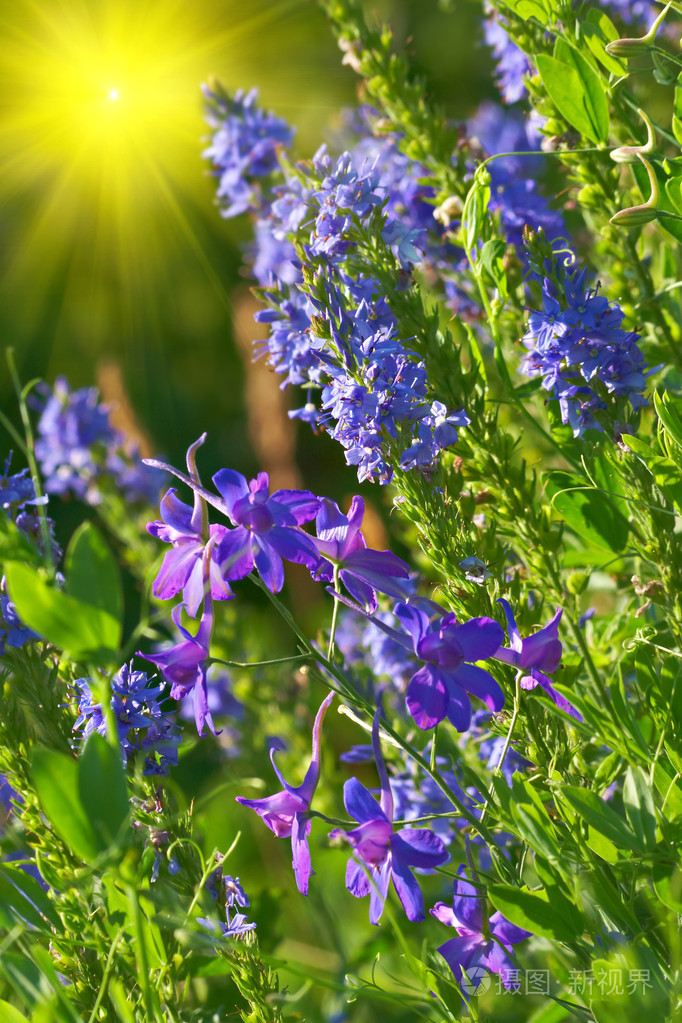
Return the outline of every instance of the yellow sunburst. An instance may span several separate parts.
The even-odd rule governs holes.
[[[142,309],[167,301],[172,288],[169,268],[191,250],[217,288],[221,287],[197,237],[197,217],[216,217],[210,207],[210,186],[202,178],[207,168],[201,157],[202,117],[199,87],[211,72],[219,74],[230,88],[266,83],[270,65],[262,65],[263,42],[285,23],[285,32],[304,23],[305,0],[120,0],[16,0],[0,9],[0,205],[3,227],[0,302],[21,309],[20,330],[27,338],[44,330],[44,317],[62,311],[70,345],[105,348],[114,330],[125,331]],[[285,96],[291,83],[279,84],[278,96]]]

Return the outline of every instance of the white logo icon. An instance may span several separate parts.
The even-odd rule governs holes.
[[[463,991],[467,994],[483,993],[489,989],[491,984],[491,976],[484,967],[476,966],[466,970],[462,969],[462,978],[460,985]]]

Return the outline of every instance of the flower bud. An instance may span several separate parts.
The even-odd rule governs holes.
[[[655,135],[653,127],[648,117],[644,111],[640,109],[637,111],[647,127],[647,142],[642,146],[625,146],[615,149],[610,153],[610,157],[614,162],[621,163],[635,163],[640,153],[646,155],[654,152],[655,142]]]
[[[633,228],[638,227],[657,219],[658,215],[658,210],[650,207],[646,204],[618,211],[610,220],[610,223],[620,227]]]
[[[588,577],[586,573],[582,572],[576,572],[569,575],[566,581],[566,587],[569,593],[575,595],[579,595],[584,592],[588,583]]]
[[[646,203],[619,211],[611,218],[610,223],[616,226],[628,228],[635,228],[650,222],[659,216],[658,207],[660,196],[658,183],[655,172],[649,162],[638,152],[637,157],[647,170],[651,188],[651,194],[649,199]]]
[[[446,227],[450,224],[451,220],[462,215],[462,200],[457,196],[449,196],[444,202],[435,209],[433,213],[434,218]]]
[[[612,41],[606,45],[605,49],[608,54],[615,57],[626,58],[647,54],[653,46],[658,29],[671,6],[669,2],[654,21],[645,35],[640,38],[624,38]]]

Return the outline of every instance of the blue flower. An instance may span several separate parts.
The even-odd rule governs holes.
[[[446,961],[460,984],[465,980],[476,990],[483,978],[479,971],[483,969],[500,975],[503,986],[511,989],[514,985],[511,972],[513,964],[510,958],[511,947],[531,936],[531,932],[511,923],[498,911],[489,916],[484,912],[485,899],[468,880],[465,867],[458,867],[458,878],[454,883],[454,891],[452,908],[441,901],[429,911],[441,922],[456,929],[458,936],[449,940],[439,947],[438,951]]]
[[[293,131],[283,120],[261,110],[257,105],[257,89],[246,93],[240,89],[232,99],[220,89],[201,86],[207,102],[206,119],[215,130],[210,145],[202,155],[211,161],[219,181],[217,194],[221,204],[221,212],[224,217],[232,217],[249,210],[257,210],[262,206],[261,192],[255,179],[269,176],[278,167],[277,152],[279,146],[288,147],[293,139]]]
[[[586,429],[604,429],[596,416],[619,398],[636,410],[647,404],[644,394],[648,373],[643,353],[639,347],[640,335],[622,329],[624,314],[617,304],[612,304],[599,290],[586,288],[588,272],[568,269],[555,255],[545,261],[546,275],[542,281],[543,309],[531,311],[526,333],[521,340],[528,350],[520,368],[527,376],[543,376],[542,386],[558,401],[562,421],[572,427],[575,436],[581,436]]]
[[[339,570],[339,577],[350,594],[372,612],[377,608],[377,591],[399,597],[406,596],[406,582],[409,576],[409,567],[400,559],[389,551],[378,551],[367,549],[366,542],[360,530],[364,513],[364,500],[356,495],[352,501],[348,516],[343,515],[335,502],[322,497],[316,521],[317,538],[312,540],[324,560],[323,565],[316,570],[314,577],[328,581],[333,578],[334,566]]]
[[[282,559],[305,564],[314,569],[319,562],[319,555],[311,539],[298,527],[314,518],[319,508],[319,501],[310,491],[279,490],[269,496],[269,479],[267,473],[261,473],[248,483],[243,475],[233,470],[222,469],[213,477],[213,481],[223,500],[225,511],[235,527],[224,534],[217,547],[217,555],[226,578],[232,580],[243,578],[256,567],[265,583],[273,594],[280,591],[284,582]]]
[[[379,804],[356,778],[348,779],[344,785],[344,804],[348,813],[358,822],[358,827],[349,831],[334,829],[330,834],[330,838],[342,838],[352,846],[354,855],[349,859],[346,874],[346,887],[357,899],[370,895],[370,922],[377,925],[382,915],[391,879],[409,920],[417,921],[425,919],[423,896],[411,868],[432,869],[447,862],[449,855],[441,840],[432,830],[406,827],[394,833],[393,824],[394,814],[393,799],[379,740],[379,710],[373,719],[372,744],[381,784],[381,792]]]

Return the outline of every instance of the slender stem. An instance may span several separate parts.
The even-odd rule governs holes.
[[[138,964],[138,980],[142,987],[143,998],[148,1021],[155,1020],[159,1023],[163,1023],[158,1004],[158,996],[155,998],[150,985],[150,975],[142,921],[142,917],[137,890],[132,884],[127,884],[126,888],[136,940],[136,957]]]
[[[109,977],[113,966],[115,952],[124,934],[124,930],[120,929],[115,936],[111,945],[106,961],[101,983],[96,1000],[89,1018],[88,1023],[95,1023],[98,1014],[99,1008],[105,995]]]
[[[300,654],[267,660],[252,662],[240,662],[214,657],[207,658],[207,664],[219,663],[226,666],[247,669],[263,667],[286,663],[299,662],[310,660],[314,655],[309,652]]]
[[[336,595],[338,591],[339,581],[339,575],[340,569],[339,565],[334,565],[333,574],[334,602],[331,626],[330,631],[327,658],[329,661],[333,660],[334,654],[334,645],[338,614],[339,601]]]
[[[26,388],[22,389],[14,356],[14,349],[10,347],[6,351],[7,363],[17,398],[26,439],[25,451],[30,470],[36,498],[41,499],[45,496],[43,491],[35,453],[35,444],[33,430],[26,402]],[[46,559],[51,577],[55,574],[55,563],[49,526],[44,504],[40,502],[37,507]]]

